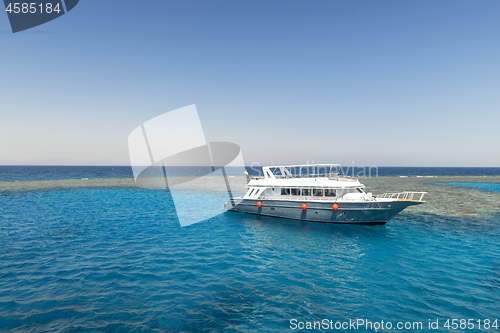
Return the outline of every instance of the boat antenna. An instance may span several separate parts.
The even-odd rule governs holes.
[[[270,164],[271,166],[275,166],[275,165],[272,159],[270,159]]]

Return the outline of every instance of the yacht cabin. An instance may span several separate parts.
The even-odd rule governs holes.
[[[255,177],[251,177],[247,175],[248,184],[246,193],[243,199],[263,199],[309,201],[325,201],[371,199],[371,193],[365,193],[364,186],[355,178],[339,176],[338,170],[341,165],[333,164],[317,164],[311,165],[275,166],[263,167],[263,176]]]

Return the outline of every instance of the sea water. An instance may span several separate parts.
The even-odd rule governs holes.
[[[32,332],[292,332],[309,323],[346,323],[362,319],[373,326],[359,326],[357,331],[374,331],[373,325],[390,322],[394,329],[377,331],[429,331],[429,322],[439,321],[439,331],[451,331],[443,327],[448,319],[473,319],[474,329],[458,329],[453,331],[484,331],[484,320],[500,320],[500,214],[498,186],[500,177],[466,177],[458,175],[449,178],[385,177],[362,179],[363,183],[376,190],[428,190],[426,204],[408,208],[384,226],[336,225],[296,221],[229,212],[181,229],[169,191],[139,189],[119,173],[114,181],[102,179],[88,185],[82,176],[89,175],[89,171],[76,173],[71,181],[66,181],[63,173],[57,177],[38,177],[4,176],[4,180],[0,185],[0,331]],[[353,331],[352,327],[336,329],[316,326],[317,331]],[[398,323],[407,324],[422,323],[409,329],[396,329]]]

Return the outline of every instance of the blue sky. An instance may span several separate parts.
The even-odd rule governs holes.
[[[162,113],[195,103],[208,141],[233,141],[241,146],[246,163],[259,162],[265,164],[271,159],[278,164],[312,162],[388,166],[500,166],[500,1],[240,1],[114,1],[82,0],[71,12],[51,22],[24,32],[11,34],[6,13],[0,15],[0,164],[129,165],[127,142],[128,134],[140,124]]]

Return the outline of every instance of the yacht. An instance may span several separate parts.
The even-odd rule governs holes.
[[[380,195],[365,192],[365,186],[356,178],[345,176],[339,176],[339,164],[309,164],[307,165],[277,166],[266,166],[262,168],[263,176],[252,177],[245,171],[247,178],[246,192],[244,196],[232,198],[225,203],[225,208],[229,211],[316,222],[332,223],[377,225],[384,224],[407,207],[424,203],[423,198],[427,192],[416,192],[408,191],[396,193],[387,193]]]

